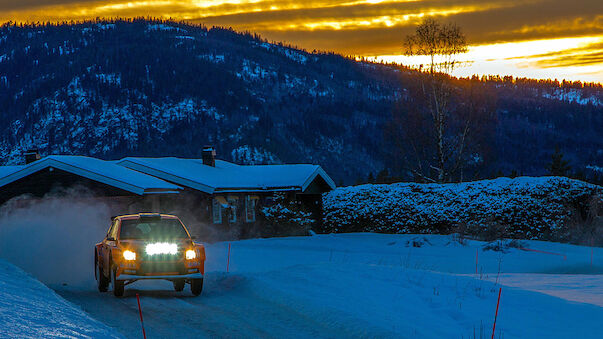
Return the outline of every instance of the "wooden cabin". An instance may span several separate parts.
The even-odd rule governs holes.
[[[113,214],[144,212],[156,212],[176,214],[196,233],[202,236],[205,230],[220,230],[231,233],[233,237],[262,235],[263,219],[259,209],[271,204],[275,193],[285,194],[289,199],[298,201],[312,213],[312,218],[319,223],[322,218],[322,194],[335,188],[334,182],[319,165],[297,164],[273,165],[240,165],[217,159],[214,148],[208,147],[203,150],[203,159],[186,159],[170,157],[158,158],[144,158],[130,157],[115,161],[100,160],[92,157],[55,155],[42,158],[29,152],[26,166],[0,166],[0,204],[10,203],[23,205],[39,199],[55,199],[76,194],[92,201],[97,201],[107,204]]]

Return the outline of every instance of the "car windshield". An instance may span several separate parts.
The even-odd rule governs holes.
[[[141,240],[153,240],[176,239],[187,238],[188,236],[183,226],[179,220],[175,219],[153,219],[151,220],[137,219],[131,220],[123,220],[121,224],[120,239]]]

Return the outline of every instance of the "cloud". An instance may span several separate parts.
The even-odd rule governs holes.
[[[515,0],[303,0],[76,0],[0,0],[0,21],[40,21],[77,20],[101,17],[120,17],[149,16],[187,20],[192,22],[231,27],[235,29],[258,32],[270,40],[284,41],[311,50],[328,50],[350,55],[388,55],[401,53],[401,43],[405,35],[411,32],[419,21],[426,15],[435,16],[445,21],[455,22],[462,27],[472,45],[479,45],[584,36],[603,36],[603,14],[601,10],[601,0]],[[590,52],[575,60],[579,64],[597,64],[600,56],[595,52]],[[550,65],[571,63],[571,60],[562,60],[562,53],[556,58],[551,57]],[[529,64],[533,67],[545,67],[545,61]]]
[[[567,49],[562,51],[530,55],[522,58],[530,60],[522,64],[525,67],[535,66],[541,68],[551,68],[577,66],[590,66],[599,64],[603,64],[603,39],[602,41],[575,48]],[[507,58],[510,59],[517,59],[515,58]]]
[[[83,19],[107,16],[113,17],[152,16],[181,19],[213,25],[220,25],[242,30],[261,32],[270,39],[279,38],[309,48],[323,48],[331,45],[333,37],[352,41],[347,46],[361,54],[380,49],[373,43],[366,43],[375,39],[382,42],[379,48],[390,53],[402,38],[397,34],[409,32],[424,15],[433,15],[458,23],[466,32],[470,41],[476,44],[534,39],[563,36],[590,35],[603,32],[603,17],[600,13],[600,0],[581,0],[579,4],[563,0],[525,0],[521,1],[493,0],[309,0],[302,1],[290,0],[96,0],[0,0],[0,21],[14,20],[29,21]],[[319,44],[312,47],[309,42]]]
[[[72,0],[0,0],[0,11],[27,10],[56,5],[72,5],[76,3],[85,3],[98,2],[98,0],[80,0],[76,1]]]

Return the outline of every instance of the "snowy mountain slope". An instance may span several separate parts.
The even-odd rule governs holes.
[[[506,229],[506,236],[531,239],[568,239],[572,230],[568,229],[573,222],[587,216],[590,204],[597,194],[602,199],[603,187],[571,179],[559,177],[520,177],[515,179],[503,178],[455,184],[425,184],[403,183],[387,185],[365,185],[339,188],[325,195],[323,200],[325,212],[324,216],[325,230],[334,232],[371,231],[393,233],[429,233],[448,232],[458,227],[465,227],[465,232],[474,235],[485,233],[487,226],[500,225]]]
[[[117,20],[52,26],[48,25],[0,26],[0,164],[22,163],[21,151],[36,146],[45,154],[78,154],[113,159],[129,156],[162,156],[199,157],[202,145],[213,144],[224,159],[246,163],[313,163],[322,165],[336,181],[351,184],[387,168],[396,176],[401,175],[398,160],[410,154],[392,149],[393,142],[383,137],[395,110],[409,107],[412,99],[406,90],[421,78],[416,73],[403,68],[357,62],[330,53],[312,53],[264,40],[251,34],[240,34],[224,28],[208,28],[180,23],[142,20],[124,21]],[[603,88],[594,86],[584,87],[580,84],[534,81],[527,79],[511,81],[499,77],[479,84],[495,94],[497,117],[496,133],[488,148],[493,154],[477,155],[493,159],[480,171],[480,177],[489,177],[502,170],[506,175],[514,170],[526,175],[542,175],[556,144],[560,146],[576,171],[584,170],[585,166],[603,166],[603,131],[596,127],[603,125]]]
[[[92,319],[79,309],[58,296],[44,285],[19,269],[0,259],[0,337],[5,338],[114,338],[122,337],[118,333],[99,322]]]
[[[180,23],[137,20],[133,22],[89,23],[73,25],[30,27],[0,27],[0,55],[7,55],[0,63],[0,141],[0,161],[9,164],[20,163],[23,148],[38,147],[46,154],[78,154],[114,158],[127,155],[177,155],[187,157],[198,156],[204,144],[214,144],[226,160],[236,160],[245,163],[301,162],[328,163],[337,158],[351,163],[350,150],[356,149],[355,162],[362,156],[365,170],[377,171],[381,164],[364,150],[380,142],[381,132],[362,128],[388,118],[387,110],[397,95],[395,75],[388,70],[368,70],[352,61],[330,54],[312,54],[281,45],[271,44],[249,34],[240,34],[221,28],[210,29]],[[358,115],[355,123],[335,133],[328,125],[344,125],[349,117]],[[358,136],[372,142],[360,146]],[[332,144],[347,145],[342,149],[328,148]],[[356,171],[349,165],[348,172]]]
[[[603,106],[603,99],[595,95],[590,95],[582,91],[575,89],[564,90],[558,89],[549,94],[549,93],[543,94],[543,97],[562,101],[578,103],[582,105],[586,105],[590,104],[596,106]]]
[[[246,240],[231,243],[230,273],[226,273],[228,243],[208,244],[207,276],[203,296],[196,298],[187,293],[173,293],[171,284],[158,282],[138,283],[128,286],[124,299],[117,299],[108,293],[100,294],[91,286],[55,286],[56,291],[94,316],[132,338],[140,336],[135,293],[140,293],[148,336],[172,336],[178,333],[191,333],[198,337],[279,337],[302,338],[362,337],[389,338],[400,337],[433,338],[478,337],[490,337],[499,287],[503,288],[495,338],[566,338],[570,337],[597,338],[603,328],[599,320],[603,315],[603,266],[603,250],[594,249],[594,267],[589,266],[590,248],[527,240],[524,245],[531,249],[563,253],[566,258],[510,248],[506,253],[486,250],[486,243],[475,241],[462,245],[449,236],[425,235],[339,234],[301,237]],[[508,287],[502,277],[496,285],[499,269],[502,275],[514,274],[515,280]],[[479,254],[479,275],[474,274],[476,249]],[[563,269],[572,269],[581,275],[556,274]]]

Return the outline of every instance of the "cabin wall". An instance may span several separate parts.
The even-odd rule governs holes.
[[[190,190],[186,190],[176,195],[161,195],[159,198],[159,209],[152,212],[170,214],[178,216],[186,226],[190,233],[202,241],[214,241],[216,236],[210,221],[211,217],[209,208],[211,199],[209,195],[196,191]]]
[[[11,200],[2,205],[3,208],[18,209],[24,209],[41,202],[53,202],[69,204],[75,202],[86,205],[95,206],[99,208],[107,209],[110,216],[139,213],[144,212],[152,212],[156,210],[153,206],[156,206],[155,200],[147,196],[113,196],[109,197],[105,196],[80,196],[74,195],[72,196],[48,196],[42,197],[22,196],[17,199]]]
[[[82,177],[75,174],[58,169],[52,168],[47,168],[10,183],[0,188],[0,205],[16,198],[27,198],[72,197],[110,197],[139,196],[128,191]]]
[[[270,228],[261,212],[262,208],[273,205],[273,193],[240,192],[242,193],[228,193],[203,196],[195,205],[197,209],[191,217],[186,217],[187,211],[176,213],[184,219],[194,220],[196,226],[188,228],[195,230],[200,238],[207,238],[220,240],[259,237],[267,237],[276,235],[271,233]],[[305,208],[311,212],[316,225],[320,225],[322,218],[322,194],[302,194],[298,192],[289,192],[288,199],[300,201]],[[248,218],[247,211],[246,198],[255,201],[253,211],[252,218]],[[218,209],[214,204],[216,200],[228,202],[227,206],[220,204],[220,217],[213,218]]]
[[[214,229],[221,234],[224,238],[235,239],[267,236],[265,229],[265,221],[261,213],[261,209],[266,205],[271,203],[272,193],[243,192],[241,193],[226,193],[213,195],[206,200],[209,211],[209,221]],[[222,222],[217,222],[214,218],[216,212],[222,214],[217,218]],[[218,200],[226,201],[228,205],[221,204]],[[216,204],[216,200],[220,206],[218,210]]]

